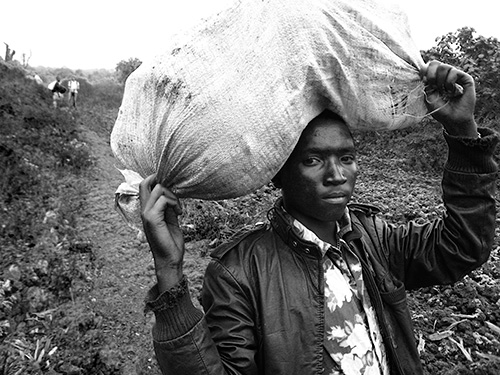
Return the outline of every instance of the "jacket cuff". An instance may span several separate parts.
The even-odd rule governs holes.
[[[499,134],[492,130],[487,128],[479,128],[480,137],[476,138],[468,138],[452,136],[444,131],[444,137],[449,147],[448,158],[445,168],[448,170],[461,173],[491,173],[497,171],[497,165],[493,158],[494,153],[499,140]]]
[[[203,313],[193,305],[188,288],[186,276],[175,286],[169,290],[159,295],[158,289],[158,285],[153,286],[147,294],[146,301],[145,312],[153,311],[155,315],[156,321],[153,327],[153,339],[158,342],[171,340],[181,336],[190,331],[203,317]]]

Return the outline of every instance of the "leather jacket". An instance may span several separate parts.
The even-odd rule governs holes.
[[[260,374],[323,374],[324,306],[324,284],[321,252],[314,245],[299,238],[276,205],[269,213],[269,224],[215,250],[206,272],[202,298],[205,315],[193,307],[185,285],[154,300],[152,295],[148,304],[156,312],[156,322],[153,333],[156,356],[164,374]],[[392,374],[423,374],[416,345],[409,311],[406,300],[406,290],[439,284],[453,283],[488,260],[495,230],[495,185],[497,168],[492,156],[498,137],[485,129],[483,138],[475,141],[446,136],[450,152],[443,176],[443,199],[446,209],[445,217],[420,225],[413,222],[398,227],[380,219],[375,206],[356,204],[349,205],[353,229],[342,237],[362,261],[363,276],[378,318]]]

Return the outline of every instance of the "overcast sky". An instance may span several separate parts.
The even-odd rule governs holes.
[[[67,67],[73,69],[84,69],[101,68],[114,69],[119,61],[135,57],[144,60],[152,56],[161,49],[162,42],[180,28],[189,28],[204,18],[230,4],[234,0],[142,0],[138,2],[110,0],[75,0],[71,1],[53,0],[0,0],[0,7],[2,15],[0,22],[0,56],[4,56],[5,49],[4,42],[16,51],[15,59],[22,60],[22,54],[31,55],[30,66]],[[400,0],[399,4],[407,11],[414,40],[419,49],[427,49],[434,45],[435,38],[464,26],[473,27],[482,36],[500,38],[500,22],[494,1],[488,0],[463,1],[459,0]]]

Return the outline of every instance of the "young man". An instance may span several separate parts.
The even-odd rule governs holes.
[[[348,204],[354,188],[358,171],[354,143],[348,128],[341,118],[327,111],[310,122],[289,158],[273,181],[282,189],[282,197],[269,212],[270,224],[215,250],[206,273],[202,297],[204,314],[195,308],[191,302],[182,268],[184,249],[183,238],[176,219],[182,208],[174,194],[155,182],[155,176],[150,176],[141,184],[140,191],[144,229],[154,257],[158,283],[148,294],[147,307],[155,312],[156,318],[153,334],[156,356],[164,374],[422,374],[406,298],[406,289],[455,282],[488,259],[494,236],[495,216],[494,188],[497,168],[492,156],[499,137],[487,128],[478,131],[473,114],[475,102],[474,82],[470,76],[448,65],[432,61],[424,74],[429,109],[444,128],[449,154],[443,177],[443,198],[447,213],[444,218],[422,225],[393,226],[380,220],[372,206]],[[446,103],[440,96],[445,91],[450,94]],[[463,94],[457,93],[455,83],[463,87]]]
[[[70,81],[68,83],[69,92],[68,101],[70,105],[76,109],[76,103],[78,92],[80,85],[78,81],[77,81],[75,77],[72,77]]]
[[[53,85],[51,89],[52,93],[53,105],[54,108],[57,108],[59,100],[60,101],[63,97],[63,95],[66,91],[66,87],[62,86],[60,82],[60,78],[56,76],[56,80],[57,81],[53,82]]]

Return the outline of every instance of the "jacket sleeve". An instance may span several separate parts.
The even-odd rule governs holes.
[[[433,285],[453,283],[485,262],[488,258],[493,244],[496,216],[495,197],[497,166],[492,157],[498,142],[498,135],[491,130],[481,129],[482,138],[474,139],[453,137],[445,133],[445,138],[449,148],[447,162],[444,169],[442,182],[443,200],[446,210],[444,217],[421,225],[413,222],[400,226],[379,222],[379,232],[387,252],[392,272],[405,283],[406,289],[411,289]]]
[[[229,272],[215,260],[207,268],[204,287],[204,302],[206,315],[194,307],[191,301],[185,279],[177,288],[158,296],[154,287],[149,293],[146,308],[154,311],[156,320],[153,330],[153,344],[159,365],[163,374],[188,375],[208,374],[212,375],[239,374],[252,375],[257,373],[255,358],[255,343],[251,310],[244,292]]]

